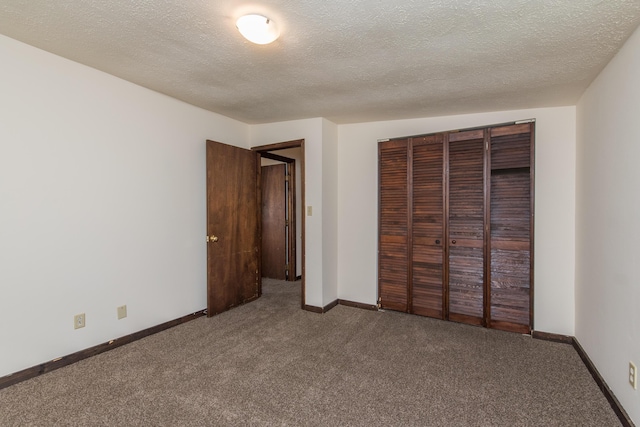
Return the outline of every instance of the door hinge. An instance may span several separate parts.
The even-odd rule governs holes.
[[[289,224],[289,220],[285,220],[285,226],[288,226]]]
[[[378,299],[377,308],[380,309],[382,304],[382,299],[380,296]]]

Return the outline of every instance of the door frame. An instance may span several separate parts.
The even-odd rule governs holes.
[[[304,309],[306,300],[305,295],[306,249],[306,221],[304,207],[306,206],[305,201],[305,139],[298,139],[271,144],[252,147],[251,150],[257,152],[261,156],[265,153],[292,148],[301,148],[302,155],[300,162],[301,186],[301,204],[302,208],[301,217],[301,237],[302,245],[301,252],[301,308]],[[260,175],[258,181],[259,190],[261,188]],[[260,281],[260,294],[262,290],[262,284]],[[261,216],[261,212],[257,214]]]

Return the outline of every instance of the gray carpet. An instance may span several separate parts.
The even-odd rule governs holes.
[[[263,298],[210,319],[201,318],[0,391],[0,426],[100,426],[220,426],[233,425],[452,426],[619,426],[619,421],[571,345],[542,341],[519,335],[393,312],[375,312],[340,306],[323,315],[302,311],[299,307],[300,284],[265,280]]]

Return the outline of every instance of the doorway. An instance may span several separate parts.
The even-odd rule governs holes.
[[[289,186],[292,190],[291,199],[287,199],[287,208],[290,212],[289,221],[289,237],[287,241],[287,248],[289,271],[288,280],[301,280],[301,308],[305,308],[305,217],[302,210],[305,205],[304,148],[304,140],[302,139],[255,147],[251,148],[263,158],[274,160],[278,163],[288,165],[293,172]],[[262,253],[267,249],[262,244]]]
[[[295,159],[263,152],[261,160],[262,248],[262,277],[290,281],[295,281],[297,275],[296,240],[297,209],[296,184]]]

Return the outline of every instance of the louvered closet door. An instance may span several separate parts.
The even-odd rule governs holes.
[[[484,130],[475,130],[449,134],[448,155],[449,163],[448,179],[449,191],[448,215],[449,221],[448,246],[449,250],[448,267],[448,307],[450,320],[473,324],[484,324],[484,214],[485,210],[484,193]]]
[[[531,261],[532,209],[532,123],[492,128],[491,136],[490,233],[490,258],[489,327],[525,333],[530,333],[531,279],[532,265]]]
[[[412,278],[411,294],[412,312],[421,315],[439,318],[444,318],[443,285],[444,211],[443,194],[443,134],[412,138],[412,182],[413,186],[412,239]]]
[[[407,188],[408,175],[408,141],[404,139],[384,142],[379,143],[379,262],[378,280],[379,284],[379,296],[382,307],[402,311],[408,311],[407,297],[408,281],[408,196]]]

